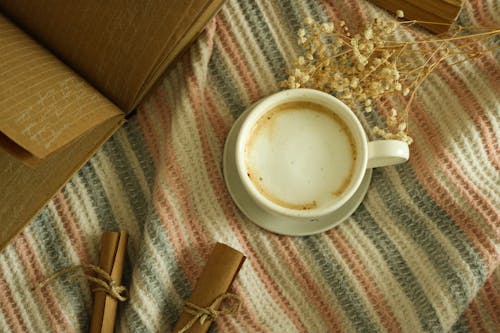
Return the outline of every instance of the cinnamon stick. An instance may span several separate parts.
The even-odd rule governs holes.
[[[116,284],[121,284],[127,242],[128,236],[126,232],[105,232],[102,237],[101,244],[101,251],[99,267],[108,273]],[[96,291],[94,294],[94,300],[92,316],[91,320],[90,333],[112,333],[114,329],[118,301],[113,297],[103,291]]]
[[[201,308],[207,308],[213,306],[214,301],[221,299],[221,295],[226,294],[246,258],[242,253],[222,243],[217,243],[209,257],[205,266],[195,286],[191,296],[185,304],[194,304]],[[174,329],[174,332],[182,331],[192,333],[203,333],[207,331],[213,319],[208,317],[207,320],[197,320],[191,323],[195,315],[186,311],[185,307]],[[215,304],[217,310],[221,304]]]

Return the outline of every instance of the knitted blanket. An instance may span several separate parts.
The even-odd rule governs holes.
[[[304,237],[286,237],[267,232],[248,220],[233,203],[224,183],[221,163],[224,141],[233,122],[252,102],[277,91],[298,51],[295,34],[305,16],[321,21],[346,21],[351,28],[376,16],[390,20],[387,13],[364,0],[306,1],[229,0],[193,46],[166,74],[162,82],[140,108],[55,197],[38,216],[0,255],[0,332],[85,332],[89,329],[92,295],[87,281],[70,283],[59,280],[40,290],[31,289],[51,273],[81,263],[98,263],[101,234],[109,230],[125,230],[130,233],[124,277],[131,298],[119,306],[116,329],[121,332],[171,332],[215,242],[223,242],[245,253],[248,258],[231,289],[243,299],[238,315],[221,317],[212,326],[210,332],[493,332],[500,327],[500,266],[499,108],[500,78],[499,53],[488,53],[482,58],[452,66],[443,65],[421,85],[410,114],[409,131],[414,139],[408,164],[374,170],[371,185],[362,205],[343,224],[322,234]],[[499,25],[500,7],[496,0],[465,2],[459,21],[462,25]]]

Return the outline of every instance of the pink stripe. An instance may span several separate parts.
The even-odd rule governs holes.
[[[309,271],[304,264],[289,238],[283,237],[273,238],[274,247],[291,270],[297,280],[300,284],[303,290],[307,292],[311,301],[319,310],[329,328],[329,332],[334,332],[339,331],[342,322],[337,317],[331,306],[330,302],[324,297],[324,291],[318,285],[315,280],[311,275],[306,273]],[[231,124],[227,124],[217,111],[219,108],[214,101],[210,90],[207,89],[204,95],[208,105],[205,110],[216,135],[221,146],[224,145]],[[252,312],[253,322],[259,322]]]
[[[412,148],[419,144],[426,145],[432,152],[435,160],[439,161],[440,168],[447,176],[448,181],[458,188],[458,192],[462,194],[467,200],[486,220],[491,229],[493,234],[499,234],[499,227],[495,222],[497,214],[493,205],[465,175],[451,153],[442,145],[443,140],[439,139],[439,132],[434,128],[432,119],[421,108],[417,100],[415,100],[410,113],[410,121],[415,122],[420,129],[425,133],[426,143],[417,142],[413,144]],[[449,201],[454,200],[449,194],[447,190],[441,185],[436,188],[435,184],[439,182],[435,177],[435,170],[430,170],[426,168],[428,175],[422,176],[426,179],[428,186],[427,192],[439,190],[439,193],[434,193],[435,197],[440,199],[435,202],[441,202],[441,206],[446,209],[456,210],[456,214],[453,218],[457,224],[461,218],[467,216],[467,220],[471,221],[471,217],[467,215],[468,213]],[[385,114],[392,106],[390,100],[378,101],[377,106],[381,114]],[[480,239],[488,243],[492,242],[485,234],[484,230],[477,228],[474,224],[473,233]],[[422,161],[417,161],[414,167],[418,175],[425,162],[422,156]],[[410,162],[414,162],[418,159],[412,151],[421,151],[416,149],[412,149]],[[469,222],[466,221],[461,224],[463,229]],[[492,250],[491,245],[487,251],[481,253],[485,254]],[[482,249],[481,241],[475,244]],[[449,196],[448,200],[444,199]],[[442,203],[446,203],[443,207]]]
[[[189,250],[189,245],[186,239],[186,232],[180,228],[180,223],[175,214],[175,210],[166,196],[160,182],[163,177],[160,176],[160,172],[157,172],[154,185],[153,200],[157,214],[160,218],[164,231],[166,237],[174,250],[176,259],[179,264],[179,268],[184,276],[187,278],[191,285],[194,285],[200,270],[195,261],[193,255],[193,251]],[[170,110],[167,109],[167,104],[158,102],[158,94],[160,90],[159,88],[151,98],[150,96],[150,101],[153,101],[155,108],[140,111],[138,117],[138,123],[141,128],[155,164],[158,170],[163,167],[161,165],[163,158],[164,152],[160,153],[156,140],[163,137],[159,134],[155,135],[155,132],[151,125],[152,120],[147,116],[152,112],[165,112],[167,117],[170,117]]]
[[[185,233],[180,228],[180,224],[175,215],[175,210],[166,197],[164,192],[159,188],[154,192],[155,206],[158,214],[161,218],[162,224],[165,230],[165,234],[167,238],[173,246],[176,254],[175,256],[179,263],[181,269],[192,285],[196,280],[198,268],[192,254],[187,256],[186,249],[188,248],[188,244],[185,238],[186,237]]]
[[[477,212],[485,218],[485,222],[489,226],[490,232],[500,238],[500,225],[495,221],[498,221],[498,214],[494,204],[489,200],[488,196],[484,195],[478,187],[464,174],[460,165],[455,159],[452,153],[446,149],[443,145],[444,140],[440,139],[441,133],[433,126],[433,122],[429,115],[422,110],[417,99],[413,103],[409,117],[413,120],[416,118],[422,119],[425,125],[421,126],[428,137],[428,146],[433,153],[434,159],[438,161],[447,177],[452,184],[458,188],[458,192],[463,195],[466,199]],[[392,106],[391,100],[376,101],[380,114],[385,115]],[[500,155],[497,151],[494,155]]]
[[[231,126],[231,124],[222,117],[217,111],[222,106],[218,106],[215,101],[211,89],[206,89],[204,95],[206,99],[207,106],[205,110],[211,125],[214,129],[215,134],[218,140],[218,143],[222,146],[224,145]]]
[[[431,170],[426,161],[430,158],[424,155],[423,149],[419,145],[425,145],[434,151],[435,156],[439,156],[439,152],[443,150],[440,144],[441,140],[437,139],[437,134],[432,125],[432,121],[415,102],[414,111],[410,115],[412,120],[425,134],[424,138],[426,142],[417,142],[412,145],[410,162],[419,181],[436,203],[446,210],[453,219],[456,224],[460,227],[467,236],[474,247],[480,252],[487,262],[490,271],[498,260],[498,255],[492,242],[483,232],[462,207],[456,204],[448,191],[443,186],[435,176],[435,170]],[[447,175],[452,183],[456,182],[455,177],[446,169],[451,166],[441,162],[440,166]]]
[[[156,210],[161,218],[162,223],[165,229],[166,237],[171,241],[180,265],[185,275],[192,284],[196,278],[195,273],[199,270],[193,257],[192,251],[185,251],[188,246],[185,240],[186,234],[179,228],[179,222],[176,217],[172,206],[167,199],[163,190],[158,182],[161,178],[159,170],[155,181],[153,197]],[[170,110],[167,110],[167,104],[157,102],[158,92],[151,99],[157,109],[142,110],[145,112],[139,112],[138,119],[139,124],[143,130],[146,142],[150,148],[151,153],[158,170],[161,168],[160,164],[163,159],[156,142],[157,138],[161,138],[161,135],[155,136],[155,132],[147,115],[150,112],[154,111],[166,113],[168,118],[170,115]],[[164,134],[168,135],[169,131]],[[191,255],[186,255],[186,252]]]
[[[464,81],[448,66],[446,66],[446,70],[439,70],[438,73],[442,78],[454,92],[464,109],[474,122],[476,128],[479,128],[479,133],[483,143],[482,146],[486,151],[488,158],[496,169],[500,171],[500,153],[497,140],[496,141],[497,136],[489,120],[485,114],[485,110],[483,109],[473,93],[468,89]],[[500,75],[496,75],[496,79],[497,85],[500,79]]]
[[[343,0],[343,5],[349,9],[348,11],[342,10],[342,12],[345,12],[350,14],[350,15],[346,21],[351,25],[351,27],[355,28],[361,23],[365,23],[368,19],[364,11],[363,11],[359,1],[345,0]]]
[[[497,280],[495,275],[492,275],[486,282],[483,287],[480,293],[483,296],[484,302],[482,302],[483,306],[486,308],[489,315],[495,323],[496,327],[500,327],[500,295],[498,291],[495,287],[495,285],[499,286],[499,280]],[[498,266],[497,269],[500,269]]]
[[[350,244],[345,235],[339,228],[327,233],[332,242],[339,251],[343,259],[347,261],[351,272],[359,282],[365,291],[367,299],[372,305],[380,319],[382,324],[387,331],[392,332],[401,332],[401,327],[390,307],[386,302],[384,295],[380,293],[379,289],[375,285],[372,278],[361,261],[359,259],[354,249],[359,248],[358,244]]]
[[[466,316],[469,327],[472,331],[473,332],[487,332],[486,328],[482,325],[482,319],[480,315],[479,309],[475,300],[473,300],[469,305],[468,309],[465,312],[465,316]]]
[[[200,225],[194,212],[196,211],[192,202],[191,195],[186,182],[183,176],[183,171],[176,158],[171,131],[171,111],[167,109],[167,112],[160,112],[159,114],[162,120],[163,130],[167,141],[165,146],[165,150],[163,156],[162,164],[170,167],[166,168],[159,168],[159,171],[163,171],[170,188],[175,194],[179,201],[178,209],[183,217],[182,223],[186,224],[186,229],[190,231],[188,234],[193,245],[195,245],[197,250],[203,250],[208,251],[206,246],[210,245],[205,233]],[[156,106],[162,105],[168,107],[168,102],[164,94],[164,90],[161,90],[154,100]],[[198,269],[193,268],[196,276],[200,273]],[[209,253],[201,252],[200,255],[206,255]]]
[[[487,259],[490,264],[494,263],[499,259],[491,245],[491,240],[485,235],[483,230],[477,228],[476,224],[467,216],[466,212],[446,198],[451,198],[448,192],[434,176],[436,171],[428,169],[425,161],[430,157],[425,158],[419,154],[423,154],[422,149],[416,148],[420,142],[416,142],[412,146],[410,162],[413,164],[413,168],[421,183],[438,204],[450,213],[457,224],[459,224],[468,236],[473,242],[474,246],[479,249],[483,256]],[[476,202],[477,196],[469,194],[470,189],[464,189],[464,186],[474,186],[463,174],[451,154],[440,144],[444,141],[438,138],[437,130],[433,128],[432,122],[424,111],[420,107],[417,100],[414,100],[413,109],[410,113],[411,121],[415,121],[418,127],[426,133],[426,143],[420,143],[432,149],[434,159],[440,161],[441,168],[446,175],[448,180],[460,189],[460,193],[466,196],[469,202],[474,206],[478,206]],[[382,102],[377,103],[377,108],[380,108],[380,112],[384,113],[392,107],[391,102],[386,103]],[[494,234],[498,234],[499,226],[495,226],[495,214],[488,216],[493,219],[491,226]],[[464,185],[456,180],[468,183]],[[486,249],[482,246],[487,243]],[[490,270],[494,267],[489,265]],[[450,165],[455,167],[450,169]]]
[[[240,79],[238,80],[244,84],[245,89],[243,92],[248,94],[250,100],[253,101],[260,99],[260,94],[256,80],[251,71],[248,64],[245,61],[245,57],[240,53],[241,49],[236,43],[236,39],[232,38],[228,24],[224,15],[219,15],[217,21],[217,34],[221,40],[223,48],[227,52],[231,59],[231,64],[234,65]]]
[[[427,145],[434,154],[436,160],[442,167],[443,172],[447,175],[449,180],[458,188],[460,194],[464,196],[470,204],[478,213],[484,217],[486,222],[498,237],[500,230],[497,224],[498,218],[498,214],[496,211],[495,206],[477,187],[463,172],[459,163],[455,160],[453,155],[449,152],[443,144],[443,140],[434,140]],[[428,138],[438,138],[440,134],[433,124],[431,119],[426,112],[421,109],[417,101],[413,106],[414,112],[409,116],[421,123],[420,127],[425,133]]]
[[[191,67],[189,65],[185,67],[188,91],[195,116],[202,145],[202,151],[204,155],[204,164],[213,188],[219,202],[225,213],[226,217],[230,222],[231,226],[235,229],[237,235],[240,242],[245,249],[245,253],[250,256],[257,258],[256,254],[253,249],[247,246],[248,240],[241,229],[241,226],[236,222],[236,217],[234,211],[234,205],[232,210],[226,210],[224,202],[230,201],[220,173],[220,165],[214,161],[200,114],[201,104],[199,104],[202,100],[198,93],[199,89]],[[288,302],[283,294],[279,291],[279,287],[267,274],[258,259],[250,262],[255,265],[254,269],[266,286],[271,295],[273,295],[282,309],[296,326],[301,331],[306,331],[305,327],[296,313],[291,311],[291,306]],[[220,196],[225,193],[224,197]]]
[[[474,19],[479,22],[480,22],[481,25],[490,26],[494,26],[498,23],[495,20],[495,19],[487,9],[485,5],[484,1],[477,1],[471,0],[471,6],[473,9]]]
[[[179,221],[175,218],[174,209],[168,201],[161,187],[155,185],[155,200],[158,212],[165,228],[167,236],[174,246],[175,252],[185,276],[189,279],[193,286],[200,273],[200,269],[194,260],[194,254],[192,250],[186,251],[189,246],[184,240],[186,232],[179,227]],[[140,124],[145,128],[148,144],[155,146],[153,132],[151,125],[146,117],[139,117]],[[168,103],[163,95],[164,90],[160,90],[154,97],[154,104],[160,112],[163,108],[167,108]],[[170,110],[166,109],[161,112],[163,124],[171,124],[170,114]],[[166,155],[167,160],[164,165],[171,165],[171,163],[177,164],[172,153],[169,153],[170,149],[167,147]],[[201,248],[204,257],[208,256],[208,251],[212,248],[206,245],[208,241]],[[152,154],[157,164],[162,160],[158,154]],[[178,183],[171,183],[168,179],[167,173],[167,179],[171,188],[179,187]],[[170,131],[164,129],[169,143],[171,139]],[[179,173],[172,178],[179,179],[183,175]],[[243,305],[248,308],[248,301],[244,300]],[[158,152],[157,146],[151,150]],[[252,316],[255,322],[257,322],[256,316]],[[250,326],[254,326],[254,323],[246,323]],[[198,251],[200,251],[200,247],[197,247]],[[246,310],[247,318],[249,316]]]
[[[476,125],[480,130],[480,136],[489,159],[497,170],[500,170],[500,156],[498,144],[495,140],[496,134],[492,128],[492,126],[484,112],[486,111],[480,105],[473,93],[467,87],[465,83],[457,74],[451,66],[443,62],[434,74],[440,76],[454,92],[466,112],[473,120]],[[495,91],[500,91],[500,73],[497,68],[497,63],[491,52],[479,57],[470,60],[481,68],[486,69],[480,74],[486,77]],[[407,30],[414,39],[422,39],[422,34],[413,28]],[[484,49],[484,45],[478,45],[477,49]]]
[[[301,290],[307,293],[308,299],[318,310],[324,320],[324,322],[329,328],[328,332],[342,332],[342,320],[337,316],[336,312],[331,303],[326,297],[325,291],[319,286],[316,279],[310,273],[310,267],[307,267],[299,254],[292,241],[289,237],[273,235],[269,238],[273,241],[273,248],[288,267],[292,273],[296,281],[300,283]]]
[[[345,0],[341,3],[338,1],[325,1],[321,1],[321,2],[328,16],[330,21],[337,23],[343,20],[349,28],[354,32],[360,22],[366,22],[367,18],[365,13],[362,10],[358,1]]]
[[[497,60],[494,56],[492,51],[480,55],[482,56],[471,59],[470,62],[479,67],[481,71],[479,74],[487,79],[489,83],[489,88],[493,89],[496,94],[500,93],[500,73],[499,73]],[[484,44],[478,44],[477,47],[478,51],[483,51],[486,49]],[[451,69],[453,67],[447,66]]]
[[[76,221],[74,216],[62,191],[59,191],[54,198],[53,202],[56,208],[57,212],[61,219],[61,221],[65,231],[65,235],[69,237],[71,245],[75,250],[80,260],[80,261],[90,263],[91,259],[86,249],[85,243],[80,226]]]
[[[209,89],[206,89],[204,96],[206,97],[207,103],[206,113],[217,137],[220,145],[224,145],[227,134],[231,125],[232,124],[227,124],[217,111],[219,109],[217,106]],[[245,315],[252,324],[256,331],[257,330],[259,321],[256,317],[256,313],[250,312],[250,304],[246,308]],[[317,285],[310,281],[303,285],[304,290],[311,291],[318,291]],[[297,264],[301,265],[302,263],[298,263],[295,261],[290,262],[288,255],[285,260],[289,263],[291,268],[292,267]],[[327,315],[329,319],[333,319],[334,315],[330,316],[331,312],[330,309],[326,309],[323,313]],[[320,296],[311,297],[316,304],[318,298],[321,299],[323,295],[320,290],[317,295],[322,295]],[[335,321],[331,320],[327,323],[333,325]],[[323,304],[329,304],[325,299]],[[304,268],[303,268],[302,272],[308,271]],[[236,288],[239,290],[242,288]]]
[[[242,297],[242,305],[240,310],[237,315],[236,319],[239,323],[239,326],[232,325],[228,317],[222,317],[222,322],[218,323],[221,332],[235,332],[239,331],[243,327],[249,331],[247,332],[260,332],[264,331],[262,327],[262,321],[257,318],[256,314],[253,310],[253,307],[249,297]],[[232,288],[235,293],[239,295],[245,295],[247,291],[243,287],[239,280],[237,278],[233,284]]]
[[[210,179],[215,178],[213,173],[217,168],[217,166],[211,167],[211,165],[215,164],[212,154],[210,154],[210,146],[207,137],[206,132],[200,112],[197,111],[203,108],[200,102],[205,99],[199,96],[199,89],[192,68],[188,62],[185,68],[185,75],[188,88],[188,92],[190,97],[190,102],[192,106],[192,110],[194,113],[199,135],[202,145],[202,150],[204,157],[205,165],[209,174]],[[245,316],[251,322],[247,323],[254,327],[258,327],[259,322],[255,313],[250,309],[252,309],[248,299],[244,299],[243,305]],[[237,328],[235,327],[231,328],[225,327],[226,330],[232,332]],[[225,321],[224,324],[229,325],[231,321]],[[220,175],[215,175],[215,177],[220,179]]]
[[[345,21],[343,14],[342,16],[342,11],[338,10],[337,2],[335,1],[330,2],[322,1],[322,3],[329,18],[332,22],[337,23],[343,20]]]
[[[26,273],[27,277],[30,282],[30,285],[35,286],[42,281],[45,277],[42,271],[41,265],[31,244],[27,240],[24,233],[22,233],[12,243],[18,255]],[[71,332],[73,330],[63,312],[58,301],[54,295],[50,287],[46,287],[41,290],[37,290],[36,293],[39,300],[53,330],[59,332]]]
[[[21,315],[20,310],[13,298],[10,288],[6,281],[2,271],[0,269],[0,308],[5,317],[11,331],[16,332],[28,332],[27,328]]]

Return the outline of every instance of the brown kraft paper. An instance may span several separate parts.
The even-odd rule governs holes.
[[[102,235],[100,260],[99,267],[108,273],[115,282],[120,286],[122,277],[128,236],[126,232],[107,232]],[[116,299],[103,291],[96,291],[94,294],[94,300],[92,316],[91,320],[90,333],[112,333],[114,330],[115,320],[118,303]]]
[[[239,271],[246,258],[242,253],[222,243],[217,243],[212,251],[188,301],[189,302],[205,308],[210,306],[219,296],[227,292]],[[202,325],[198,320],[185,332],[194,333],[203,333],[207,331],[212,321],[207,319]],[[192,319],[193,315],[183,310],[183,311],[173,331],[178,332],[184,328]]]
[[[0,190],[0,252],[43,207],[65,183],[123,123],[125,115],[133,111],[166,69],[196,37],[225,0],[194,0],[148,1],[146,6],[142,1],[116,0],[61,1],[53,0],[0,0]]]

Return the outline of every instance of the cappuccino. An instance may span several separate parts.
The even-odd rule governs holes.
[[[245,146],[245,163],[247,174],[253,185],[265,198],[283,207],[296,210],[305,210],[320,209],[333,204],[347,191],[352,182],[357,154],[353,135],[344,121],[331,110],[319,104],[308,102],[287,102],[268,111],[254,124]]]

